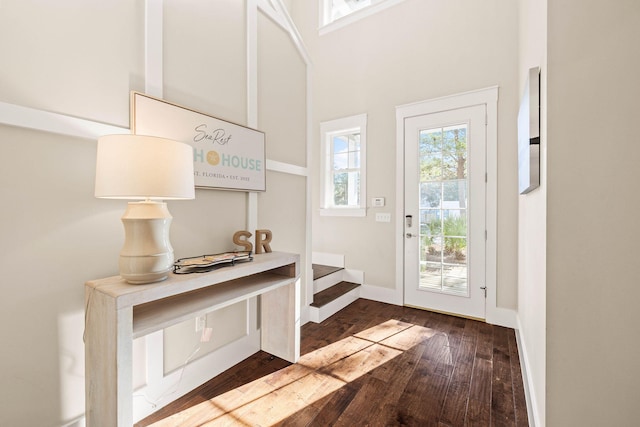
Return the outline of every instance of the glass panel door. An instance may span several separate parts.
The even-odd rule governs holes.
[[[485,206],[486,184],[485,180],[486,162],[485,105],[474,106],[406,118],[404,123],[405,153],[405,188],[404,301],[407,305],[478,318],[484,318],[485,249]]]

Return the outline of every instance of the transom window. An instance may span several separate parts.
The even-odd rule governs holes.
[[[338,19],[355,12],[359,10],[372,4],[372,0],[329,0],[326,2],[330,4],[330,23]]]
[[[366,120],[366,115],[359,115],[327,122],[321,123],[321,136],[323,156],[322,167],[323,176],[321,214],[325,215],[366,216],[366,198],[365,194],[366,178],[365,172]]]
[[[364,17],[401,2],[405,0],[322,0],[320,3],[321,7],[320,16],[320,34],[324,33],[356,21]]]

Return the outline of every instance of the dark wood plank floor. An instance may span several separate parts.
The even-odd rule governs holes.
[[[528,426],[526,407],[514,330],[470,320],[360,299],[320,324],[308,323],[302,327],[301,361],[293,365],[263,352],[258,353],[142,421],[137,426],[222,425],[332,426]]]

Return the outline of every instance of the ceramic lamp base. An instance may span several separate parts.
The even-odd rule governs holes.
[[[120,275],[130,284],[143,284],[161,281],[167,278],[174,262],[174,253],[169,238],[169,233],[172,217],[167,208],[166,202],[144,201],[142,202],[130,202],[122,218],[125,231],[125,242],[121,252],[119,261]]]

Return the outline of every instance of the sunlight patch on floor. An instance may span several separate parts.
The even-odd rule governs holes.
[[[213,398],[153,424],[154,427],[175,426],[240,426],[272,425],[279,422],[336,391],[348,383],[355,380],[436,334],[432,329],[395,320],[389,320],[352,336],[303,355],[297,363]]]

